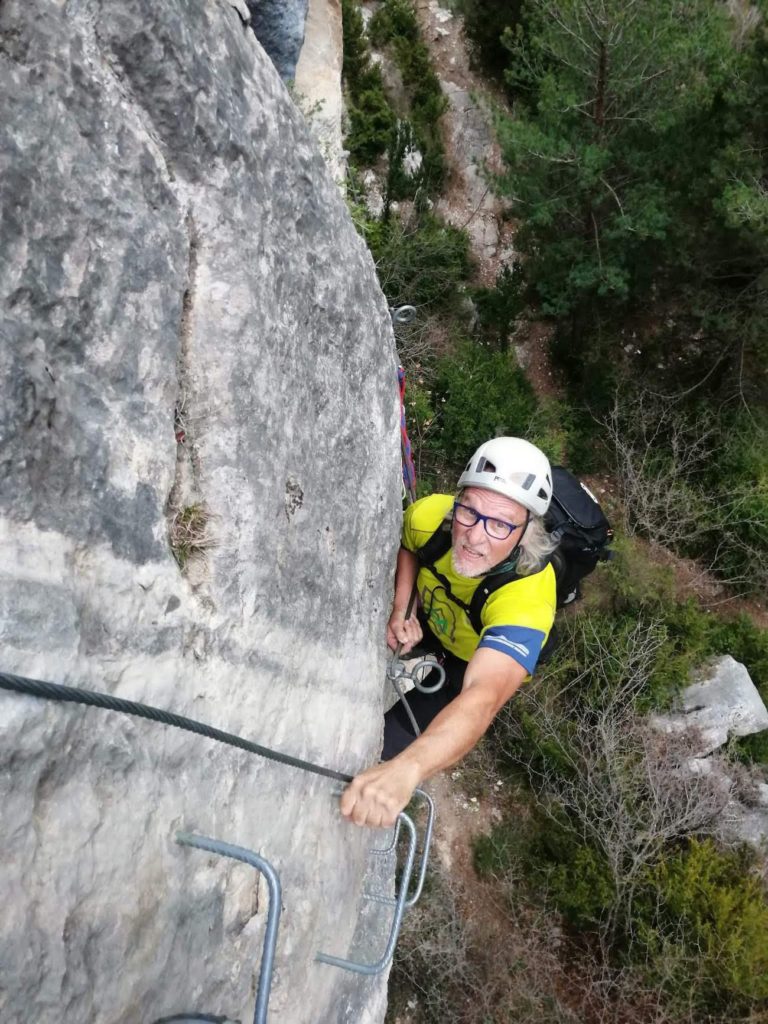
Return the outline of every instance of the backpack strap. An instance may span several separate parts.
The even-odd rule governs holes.
[[[489,597],[498,590],[508,584],[520,579],[522,577],[514,569],[510,569],[483,577],[472,597],[468,611],[470,622],[474,631],[480,636],[482,630],[482,611]]]
[[[417,549],[415,553],[420,564],[431,569],[437,561],[450,549],[452,543],[451,534],[451,527],[449,522],[443,520],[423,546]]]

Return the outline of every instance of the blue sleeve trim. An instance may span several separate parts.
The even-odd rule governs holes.
[[[541,631],[527,627],[494,625],[488,628],[483,634],[478,648],[486,647],[507,654],[523,666],[530,675],[534,672],[546,635]]]

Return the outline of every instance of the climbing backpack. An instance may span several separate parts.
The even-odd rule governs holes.
[[[597,500],[584,483],[563,467],[552,466],[553,496],[544,520],[545,526],[551,536],[559,542],[551,558],[557,581],[557,608],[575,601],[580,595],[580,581],[594,570],[599,561],[609,560],[613,554],[609,547],[614,533]]]
[[[596,498],[579,479],[563,467],[552,466],[553,496],[543,524],[559,544],[550,557],[556,577],[556,604],[558,609],[580,597],[580,581],[592,572],[599,561],[609,560],[613,555],[608,547],[614,534]],[[451,547],[451,525],[443,521],[416,554],[419,564],[427,568],[439,579],[454,602],[464,609],[475,632],[480,634],[482,630],[481,612],[489,596],[503,586],[520,578],[519,574],[512,569],[490,574],[484,577],[474,593],[469,605],[452,595],[448,580],[436,569],[435,564]]]

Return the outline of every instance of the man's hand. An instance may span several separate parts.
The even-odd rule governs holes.
[[[355,777],[342,796],[340,808],[343,815],[357,825],[372,827],[388,827],[393,825],[399,813],[408,803],[420,780],[418,770],[413,764],[395,760],[372,767]]]
[[[437,772],[454,764],[470,750],[485,732],[498,711],[513,695],[528,675],[525,667],[504,653],[482,647],[475,653],[465,673],[462,692],[437,715],[420,737],[392,760],[375,766],[355,777],[343,794],[340,807],[342,814],[356,824],[372,827],[388,827],[392,825],[418,785]]]
[[[408,653],[422,637],[422,629],[418,622],[414,601],[418,564],[416,556],[402,546],[398,551],[393,608],[387,627],[387,643],[390,649],[394,651],[398,644],[403,644],[402,653]],[[406,610],[412,606],[412,614],[406,619]]]
[[[415,613],[406,620],[402,611],[394,610],[391,615],[387,627],[387,643],[390,649],[394,651],[398,644],[402,644],[401,653],[406,654],[423,638],[423,632]]]

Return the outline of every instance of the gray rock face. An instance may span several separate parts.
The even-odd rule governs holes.
[[[712,665],[707,676],[684,690],[681,698],[682,712],[673,714],[653,716],[653,720],[657,727],[669,732],[695,732],[700,739],[699,756],[704,756],[727,742],[729,736],[746,736],[768,728],[768,712],[745,667],[729,656],[723,656]]]
[[[733,801],[726,811],[723,832],[725,838],[731,842],[746,843],[765,853],[768,836],[768,806],[764,804],[756,807],[746,807],[739,802]]]
[[[253,30],[283,79],[288,80],[295,77],[297,63],[302,46],[309,0],[246,0],[251,16],[251,23]]]
[[[315,146],[269,60],[231,2],[5,0],[0,6],[0,622],[2,669],[154,704],[349,773],[372,761],[379,750],[386,619],[399,520],[398,417],[394,350],[387,309],[368,256]],[[342,823],[330,783],[196,736],[116,714],[0,694],[0,906],[0,1016],[5,1024],[134,1024],[188,1011],[251,1017],[267,906],[266,889],[252,868],[174,844],[178,828],[258,850],[281,874],[284,906],[269,1019],[291,1024],[382,1019],[383,984],[313,962],[316,950],[345,955],[354,932],[372,835]]]
[[[768,834],[768,786],[762,784],[744,767],[739,768],[715,752],[726,743],[731,736],[745,736],[768,729],[768,712],[745,667],[728,655],[712,663],[703,679],[684,689],[681,699],[682,710],[672,714],[652,716],[651,721],[655,727],[669,733],[688,736],[695,755],[688,760],[685,767],[692,774],[709,776],[727,797],[718,815],[716,832],[724,842],[748,843],[762,849]]]

